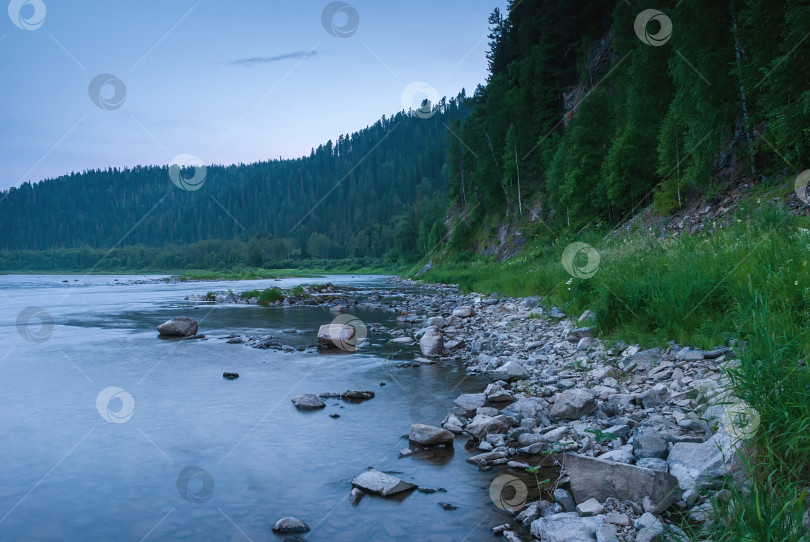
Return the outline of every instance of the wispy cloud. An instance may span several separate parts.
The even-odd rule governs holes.
[[[265,56],[237,59],[225,63],[231,65],[236,65],[251,66],[261,64],[277,62],[285,60],[300,60],[309,58],[316,55],[317,51],[297,51],[275,56]]]

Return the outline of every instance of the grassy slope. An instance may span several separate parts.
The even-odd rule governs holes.
[[[810,219],[790,215],[780,208],[749,201],[739,209],[733,224],[713,234],[686,235],[663,242],[637,231],[621,238],[594,232],[569,239],[529,243],[520,256],[499,264],[486,258],[440,263],[423,277],[427,281],[457,283],[467,290],[515,295],[543,295],[546,306],[557,305],[573,316],[588,308],[595,311],[601,336],[639,342],[647,346],[660,345],[668,341],[709,348],[724,344],[733,345],[742,363],[731,373],[735,394],[756,409],[762,417],[749,467],[755,481],[750,492],[731,487],[733,499],[717,504],[721,521],[709,535],[711,540],[801,540],[801,519],[810,485],[810,374],[807,361],[810,345]],[[574,241],[585,241],[597,249],[601,260],[595,275],[588,279],[574,278],[560,264],[565,246]]]

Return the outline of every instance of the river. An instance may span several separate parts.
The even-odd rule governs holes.
[[[307,540],[351,541],[378,540],[471,541],[492,539],[489,527],[511,519],[494,507],[487,493],[494,474],[480,472],[467,462],[463,436],[456,439],[454,454],[398,458],[411,422],[439,423],[460,393],[481,392],[485,384],[452,362],[399,369],[395,364],[412,359],[417,347],[392,348],[385,335],[372,336],[358,352],[334,354],[261,350],[217,339],[232,333],[255,336],[272,335],[291,345],[314,345],[317,327],[333,319],[326,308],[199,304],[183,301],[187,295],[232,289],[236,292],[273,286],[291,288],[298,284],[330,282],[389,291],[393,285],[386,277],[354,276],[206,283],[132,282],[156,277],[110,276],[6,276],[0,280],[0,540],[246,540],[255,542],[284,539],[270,532],[275,520],[292,515],[306,522],[312,531],[298,536]],[[446,492],[427,494],[415,491],[398,500],[367,496],[356,506],[349,503],[350,480],[369,467],[396,473],[402,479]],[[325,409],[308,413],[296,410],[289,399],[301,393],[341,392],[350,389],[371,389],[377,397],[355,405],[330,398]],[[160,340],[154,326],[179,314],[196,318],[208,340]],[[395,326],[393,313],[366,312],[355,315],[365,322]],[[237,380],[223,380],[223,371],[240,373]],[[452,503],[456,510],[444,510],[440,502]],[[292,327],[298,334],[281,334]]]

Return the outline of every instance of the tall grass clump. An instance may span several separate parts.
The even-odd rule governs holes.
[[[283,299],[284,295],[280,289],[276,288],[269,288],[264,290],[259,294],[258,298],[258,304],[261,305],[266,306],[279,300]]]

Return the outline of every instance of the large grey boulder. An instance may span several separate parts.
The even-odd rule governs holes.
[[[416,423],[411,425],[409,433],[409,440],[414,443],[423,446],[433,446],[451,444],[455,435],[450,431],[446,429]]]
[[[550,415],[552,419],[561,419],[574,420],[586,415],[593,413],[597,405],[596,400],[592,394],[582,389],[574,388],[562,392],[558,394],[552,407]]]
[[[514,400],[514,396],[512,392],[504,389],[497,384],[493,383],[488,385],[484,393],[485,393],[488,403],[496,403],[511,402]]]
[[[183,337],[195,335],[198,330],[198,324],[194,319],[182,316],[180,317],[176,317],[157,326],[157,330],[160,335]]]
[[[417,485],[373,469],[369,469],[356,477],[351,481],[352,485],[368,492],[380,495],[385,497],[406,491],[416,488]]]
[[[478,393],[476,394],[463,394],[454,400],[454,414],[458,416],[467,417],[473,416],[478,408],[484,406],[487,400],[485,393]]]
[[[489,416],[482,414],[478,414],[467,425],[465,429],[468,433],[479,440],[484,440],[488,434],[505,434],[515,422],[514,418],[505,415]]]
[[[731,469],[735,461],[737,453],[737,443],[732,436],[722,430],[703,443],[694,443],[680,442],[675,444],[670,451],[667,461],[671,474],[676,476],[682,490],[700,489],[713,480],[727,474]]]
[[[444,347],[444,338],[440,330],[436,327],[430,326],[422,336],[419,342],[422,354],[427,357],[439,357],[442,355]]]
[[[603,523],[601,516],[587,517],[579,517],[576,512],[567,512],[539,518],[531,523],[531,534],[544,542],[594,542],[596,532]]]
[[[303,394],[291,399],[295,407],[302,410],[313,410],[323,408],[327,405],[317,396],[313,394]]]
[[[342,324],[328,324],[320,326],[317,336],[317,341],[320,348],[336,348],[349,351],[354,351],[356,344],[356,332],[354,327]]]
[[[678,479],[667,473],[631,465],[576,455],[568,453],[565,457],[564,467],[569,475],[572,491],[577,502],[583,502],[593,497],[603,503],[609,496],[624,500],[629,500],[639,503],[645,502],[645,498],[649,499],[651,508],[658,512],[665,510],[679,497]]]
[[[505,363],[493,371],[493,376],[499,379],[507,380],[511,380],[526,376],[529,372],[527,368],[520,363],[513,360],[510,360]]]

